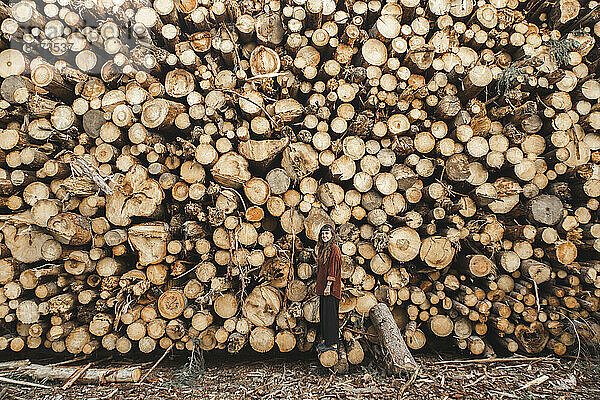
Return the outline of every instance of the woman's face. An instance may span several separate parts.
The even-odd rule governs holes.
[[[327,242],[331,240],[333,236],[333,233],[329,230],[324,230],[322,233],[322,238],[323,242]]]

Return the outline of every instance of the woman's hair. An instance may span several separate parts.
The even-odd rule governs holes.
[[[337,236],[334,227],[330,224],[325,224],[321,229],[319,233],[317,242],[315,250],[315,258],[317,263],[321,264],[326,261],[330,254],[333,243],[334,245],[337,241]],[[322,236],[325,231],[331,231],[333,237],[327,242],[323,242]]]

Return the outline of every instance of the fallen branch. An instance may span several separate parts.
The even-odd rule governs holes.
[[[118,390],[120,389],[116,388],[107,395],[100,398],[101,399],[112,399],[114,395],[118,392]]]
[[[0,370],[4,370],[17,369],[17,368],[31,364],[32,363],[28,360],[17,360],[13,361],[9,361],[0,363]]]
[[[523,390],[528,388],[532,386],[536,386],[541,384],[545,382],[549,379],[549,376],[548,375],[544,375],[542,376],[537,378],[529,382],[522,386],[518,389],[516,390]]]
[[[141,385],[149,375],[159,364],[166,356],[171,349],[173,348],[174,344],[171,344],[171,346],[165,350],[165,352],[163,354],[150,369],[143,377],[139,380],[138,385]]]
[[[482,359],[460,360],[451,360],[435,362],[434,364],[438,365],[447,364],[467,364],[472,363],[479,364],[483,363],[504,362],[502,363],[511,362],[536,361],[555,362],[560,362],[560,360],[555,358],[549,357],[510,357],[506,358],[490,358]]]
[[[402,387],[399,392],[397,398],[400,399],[401,399],[403,394],[411,384],[413,384],[420,370],[420,366],[417,366],[417,367],[412,376]]]
[[[83,356],[77,357],[59,362],[50,364],[47,365],[51,366],[59,366],[66,365],[81,361],[85,360],[89,358],[89,355],[85,355]]]
[[[11,384],[26,386],[41,388],[48,389],[52,389],[52,387],[40,384],[23,381],[16,380],[4,377],[0,377],[0,382],[3,382]]]
[[[61,390],[65,390],[72,386],[92,365],[92,363],[88,363],[88,364],[79,368],[64,384],[61,388]]]
[[[135,366],[136,367],[116,368],[109,369],[105,368],[88,369],[78,378],[81,383],[101,384],[99,383],[121,383],[138,382],[141,375],[141,367]],[[79,371],[80,367],[60,367],[31,364],[17,369],[17,372],[36,380],[59,380],[64,381],[70,379],[73,375]]]
[[[371,308],[369,315],[372,322],[378,335],[380,344],[384,357],[383,357],[388,373],[398,375],[403,371],[408,370],[416,370],[418,366],[403,338],[402,334],[394,320],[392,315],[387,305],[380,303]]]

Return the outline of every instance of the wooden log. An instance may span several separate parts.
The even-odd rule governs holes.
[[[397,326],[387,305],[380,303],[372,308],[369,314],[379,337],[380,343],[384,350],[385,358],[384,358],[388,372],[392,374],[398,374],[407,369],[415,369],[417,365],[405,342]]]
[[[74,213],[60,213],[48,219],[47,226],[48,230],[54,234],[58,241],[64,244],[79,246],[90,242],[92,238],[90,221],[86,218]]]
[[[166,291],[158,298],[157,307],[159,312],[161,316],[167,319],[174,319],[180,316],[183,312],[187,304],[187,300],[183,293],[177,290],[171,290]]]
[[[175,121],[175,117],[180,113],[185,111],[185,106],[176,102],[164,99],[153,99],[155,100],[150,100],[144,103],[142,110],[141,119],[142,124],[148,128],[155,129],[163,129],[172,127]]]
[[[48,348],[54,351],[89,354],[100,346],[123,353],[156,349],[227,349],[235,354],[247,343],[265,352],[277,343],[279,351],[308,351],[315,345],[318,302],[313,296],[315,268],[311,250],[324,224],[335,225],[343,257],[341,313],[347,316],[340,355],[328,354],[324,364],[360,363],[369,347],[347,332],[367,332],[366,339],[376,342],[375,324],[360,319],[380,302],[387,304],[410,349],[422,349],[430,338],[454,335],[458,347],[475,355],[492,356],[491,344],[512,351],[570,351],[575,341],[563,323],[568,317],[584,341],[598,342],[596,327],[600,281],[594,254],[600,250],[598,165],[600,161],[597,60],[598,15],[570,0],[517,7],[514,2],[430,1],[421,6],[414,0],[387,4],[364,0],[347,5],[327,0],[265,5],[261,11],[219,1],[207,6],[193,1],[161,0],[110,16],[100,7],[74,11],[72,4],[48,5],[43,12],[25,1],[0,8],[2,34],[13,47],[0,50],[0,220],[0,316],[8,332],[0,338],[0,349]],[[132,18],[132,36],[125,38],[119,28]],[[103,21],[98,28],[84,27],[84,16]]]
[[[213,307],[217,315],[224,319],[229,318],[233,316],[237,313],[238,305],[237,300],[234,295],[230,293],[227,293],[222,296],[217,297],[213,304]]]
[[[548,281],[551,277],[551,269],[548,265],[535,260],[530,259],[526,259],[521,261],[521,271],[524,277],[532,280],[538,284]]]
[[[446,337],[453,333],[454,329],[454,324],[451,318],[445,315],[439,315],[439,314],[431,317],[428,321],[429,327],[434,334],[439,337]]]
[[[430,236],[423,240],[420,250],[420,256],[421,260],[431,267],[437,269],[442,269],[448,266],[454,258],[455,250],[450,241],[446,238],[439,236]]]
[[[364,351],[362,346],[359,340],[353,339],[349,344],[346,349],[347,357],[349,363],[355,365],[362,363],[364,359]]]
[[[389,243],[388,250],[393,258],[399,261],[404,262],[414,259],[419,253],[421,242],[420,238],[417,232],[412,229],[407,227],[398,228],[390,232],[389,237]]]
[[[475,277],[484,277],[490,274],[495,268],[495,266],[491,260],[487,256],[479,254],[474,255],[466,257],[467,263],[468,272]]]
[[[271,160],[287,146],[289,142],[289,138],[283,138],[279,140],[262,140],[258,141],[250,140],[240,143],[239,148],[239,154],[250,161],[262,163],[266,163]]]
[[[213,176],[217,182],[230,187],[238,188],[251,178],[251,174],[248,171],[248,163],[246,159],[234,152],[229,152],[219,157],[219,158],[211,170]]]
[[[515,338],[524,351],[528,353],[537,353],[542,351],[545,347],[549,339],[549,336],[547,332],[539,321],[535,321],[529,326],[518,324],[515,330]]]
[[[551,226],[557,224],[562,217],[563,205],[558,197],[550,195],[541,195],[531,200],[528,204],[528,210],[530,218],[534,221],[541,224]]]
[[[275,340],[275,336],[273,330],[269,328],[262,326],[256,326],[250,334],[249,341],[251,347],[257,352],[262,353],[269,351],[273,347]]]
[[[141,367],[129,367],[116,370],[110,369],[104,369],[88,368],[78,379],[79,382],[88,384],[106,382],[114,383],[137,382],[141,376]],[[30,378],[38,380],[46,379],[51,380],[67,380],[76,373],[79,367],[51,366],[47,366],[34,364],[30,364],[19,368],[19,371]]]
[[[140,256],[140,264],[147,265],[160,263],[166,256],[166,241],[170,235],[167,223],[156,222],[154,223],[147,223],[133,226],[128,229],[128,236],[133,248],[139,252]]]
[[[338,362],[338,352],[334,350],[327,350],[325,351],[320,353],[318,357],[320,363],[323,367],[328,368],[335,366]]]
[[[296,345],[296,339],[294,335],[290,331],[284,330],[278,332],[275,338],[275,342],[277,345],[280,352],[284,353],[292,351]]]
[[[253,324],[260,327],[270,326],[275,320],[277,314],[281,307],[281,299],[277,290],[270,286],[257,286],[246,299],[242,307],[242,311],[245,317]]]

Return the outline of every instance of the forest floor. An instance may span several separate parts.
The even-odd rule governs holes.
[[[329,399],[337,400],[396,399],[474,400],[495,399],[552,399],[569,400],[600,399],[600,359],[557,359],[553,357],[501,359],[493,362],[486,360],[459,360],[456,355],[418,355],[416,358],[420,366],[417,372],[400,377],[387,377],[380,368],[372,364],[352,366],[349,375],[339,375],[321,367],[313,354],[290,354],[285,357],[278,354],[232,356],[226,353],[211,352],[190,370],[188,358],[183,356],[166,357],[142,385],[132,384],[75,385],[66,390],[60,390],[61,382],[38,382],[52,387],[47,389],[0,383],[0,400],[147,400],[170,399],[176,400],[199,399]],[[144,375],[159,357],[142,359],[141,355],[135,359],[120,358],[119,362],[105,361],[99,366],[142,365]],[[25,381],[31,381],[13,371],[0,371],[0,376]],[[37,363],[44,363],[38,358],[33,354],[28,357]],[[7,358],[0,352],[0,362]],[[79,365],[84,364],[92,360],[79,361]]]

